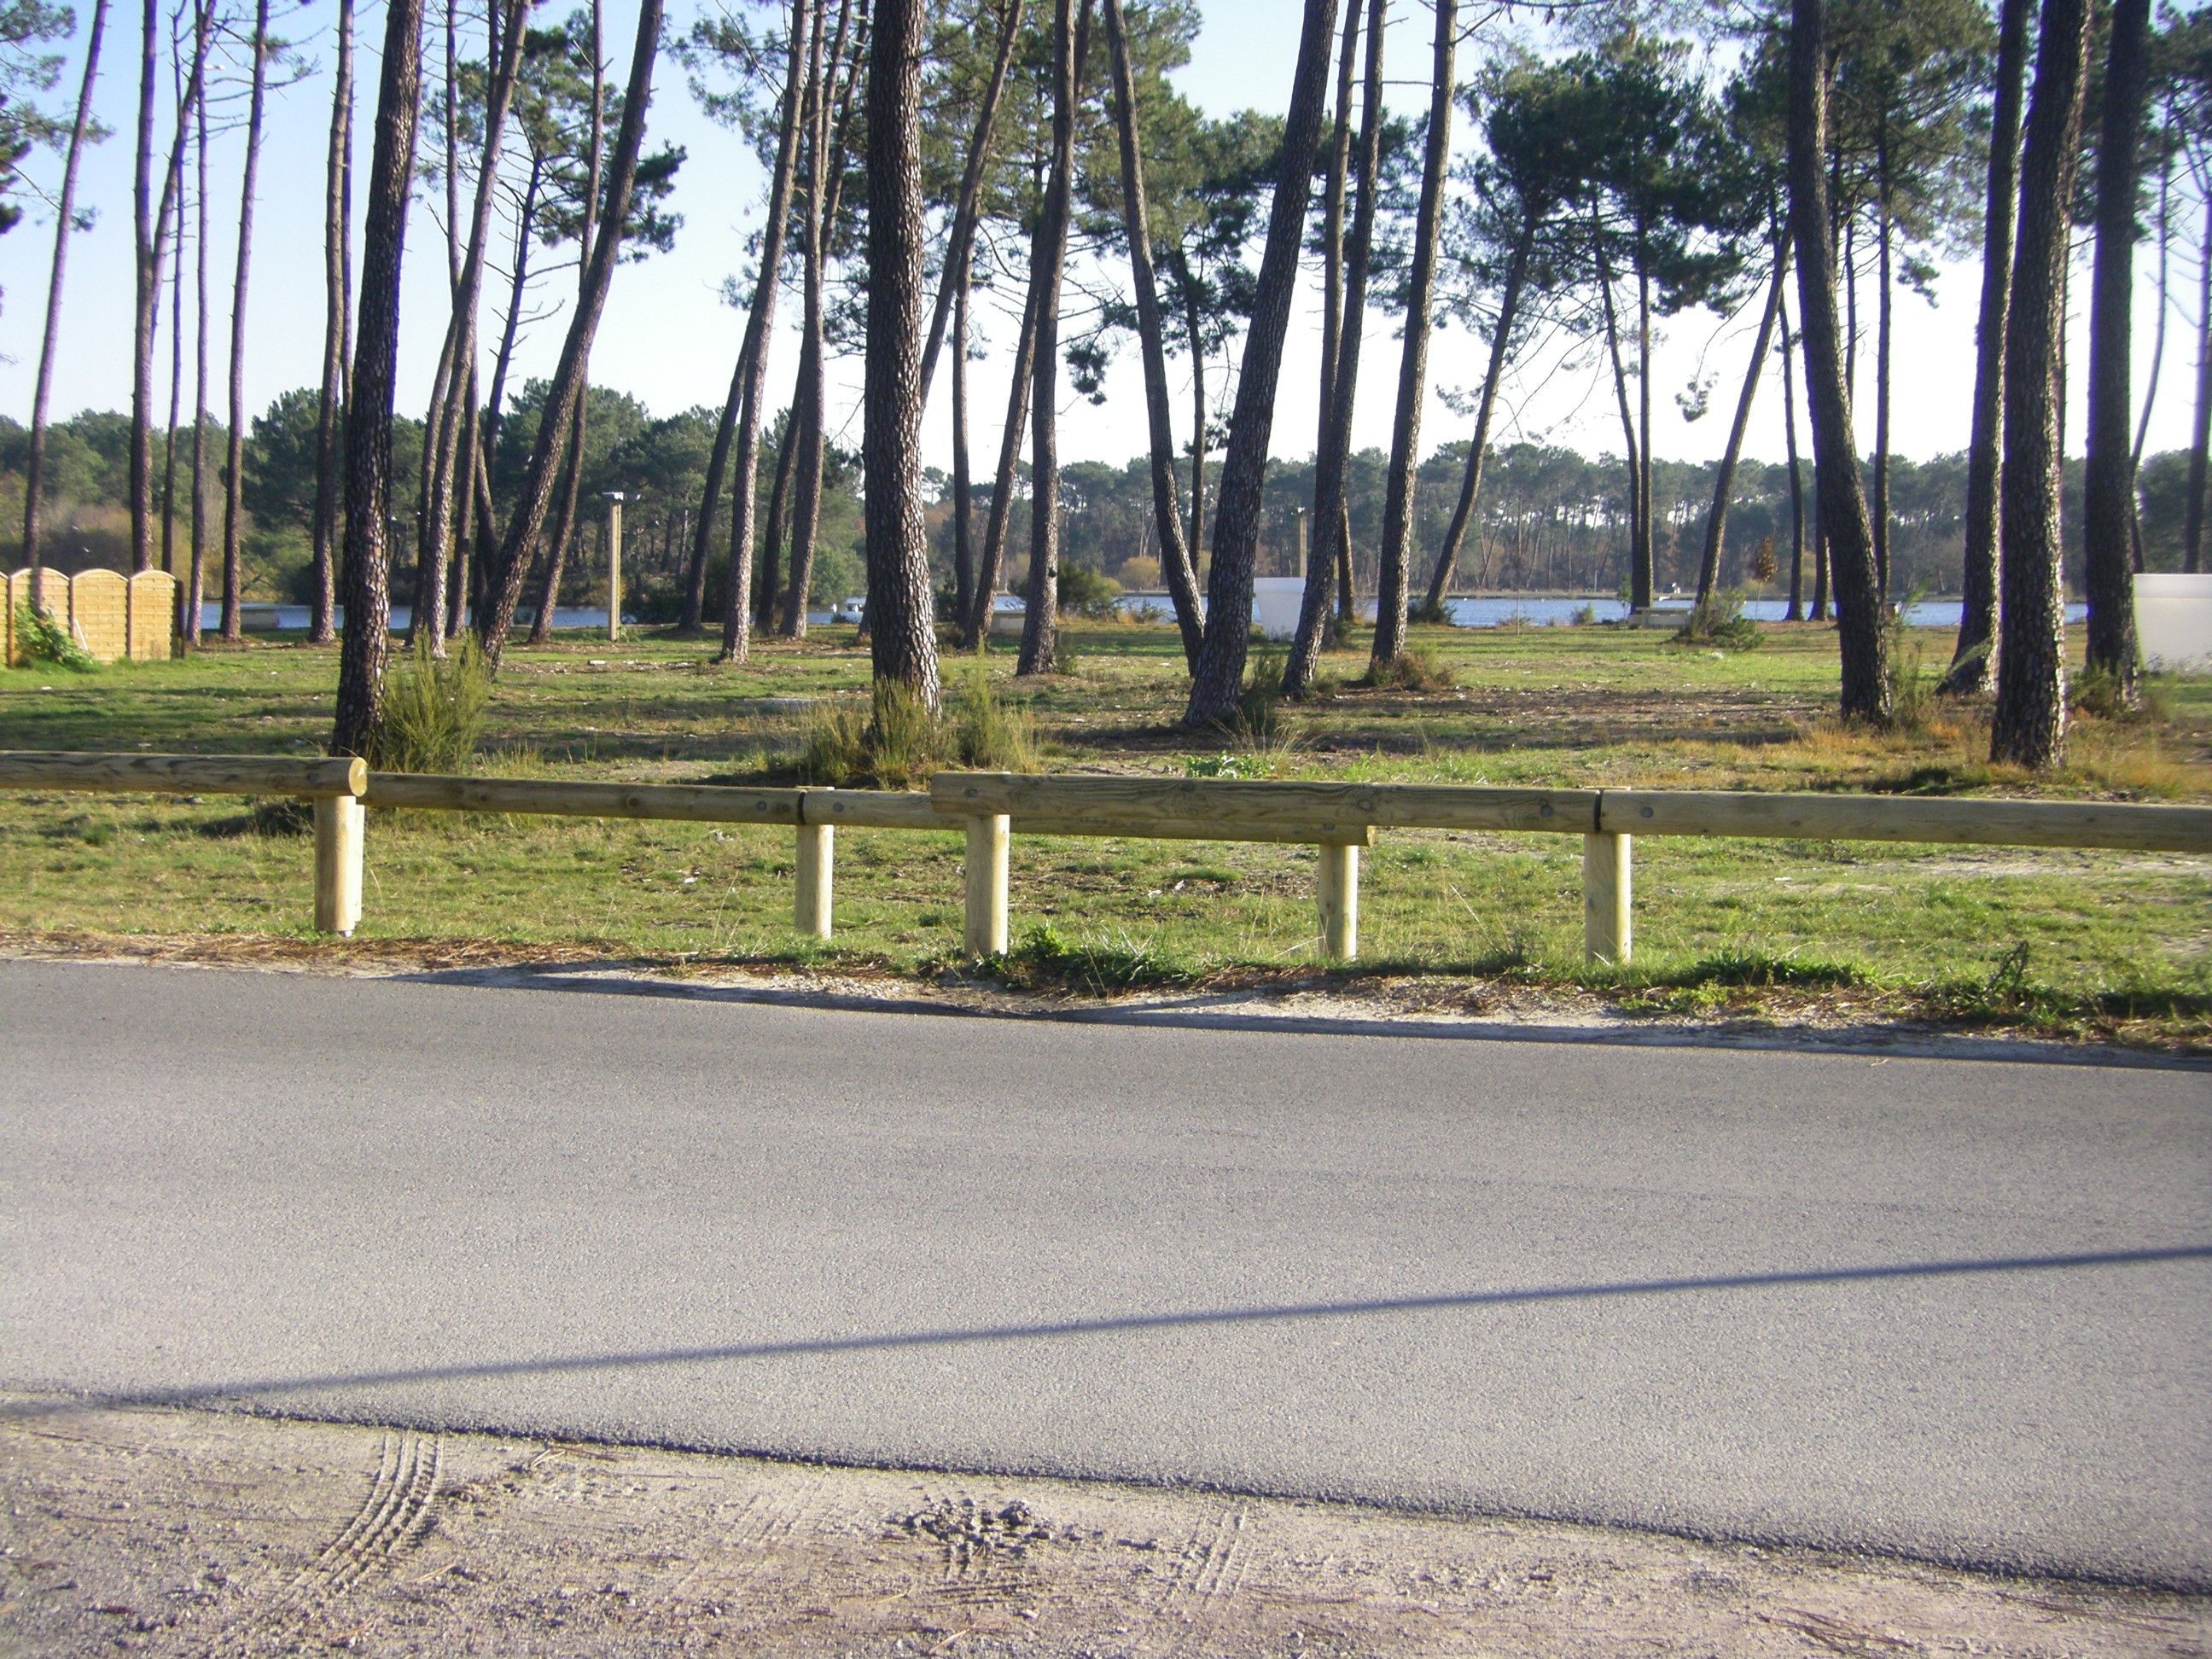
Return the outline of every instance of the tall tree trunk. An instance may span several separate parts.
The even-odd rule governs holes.
[[[817,509],[803,538],[793,534],[790,583],[781,630],[785,638],[805,637],[818,528],[818,507],[825,431],[820,329],[805,330],[793,406],[800,458],[809,461],[817,481],[811,488]],[[842,81],[835,143],[830,144],[820,215],[823,233],[817,236],[811,272],[817,320],[826,270],[828,228],[838,222],[854,104],[854,97],[861,67],[860,52],[846,57],[854,9],[841,3],[838,25],[822,82],[825,88]],[[860,8],[860,33],[865,36],[867,22],[866,4]]]
[[[1371,662],[1378,668],[1395,660],[1404,650],[1411,573],[1414,492],[1443,194],[1449,157],[1452,104],[1455,91],[1456,0],[1434,0],[1436,13],[1431,106],[1413,249],[1386,499]]]
[[[2131,463],[2139,473],[2160,379],[2167,329],[2172,232],[2171,197],[2172,163],[2162,143],[2157,220],[2158,258],[2157,298],[2152,353],[2144,393],[2131,447]],[[2141,545],[2138,533],[2136,548],[2136,568],[2141,571]],[[2171,141],[2171,126],[2165,127],[2168,144]]]
[[[1650,264],[1645,231],[1639,225],[1637,241],[1639,435],[1637,475],[1638,501],[1638,536],[1633,583],[1641,585],[1647,606],[1656,595],[1656,534],[1654,501],[1654,460],[1651,427],[1651,400]]]
[[[1999,647],[1997,598],[2001,523],[1999,479],[2004,442],[2006,337],[2011,305],[2011,271],[2029,21],[2034,0],[2002,0],[1985,206],[1981,291],[1977,330],[1977,363],[1968,454],[1964,533],[1961,622],[1952,662],[1937,689],[1947,696],[1978,695],[1992,684]]]
[[[2084,522],[2087,610],[2087,669],[2109,676],[2126,707],[2139,702],[2138,657],[2133,599],[2131,534],[2135,520],[2136,480],[2130,429],[2132,398],[2130,385],[2131,302],[2140,132],[2145,94],[2149,0],[2113,0],[2097,164],[2095,258],[2091,307],[2089,381]]]
[[[1017,667],[1018,676],[1050,672],[1056,647],[1060,527],[1056,426],[1059,312],[1073,190],[1077,64],[1083,58],[1091,0],[1083,0],[1079,23],[1075,0],[1056,0],[1054,33],[1055,64],[1051,173],[1031,253],[1031,266],[1041,295],[1030,415],[1032,430],[1030,552],[1024,630]]]
[[[1445,621],[1443,601],[1477,506],[1492,418],[1537,228],[1533,218],[1525,222],[1509,263],[1477,410],[1475,427],[1459,494],[1429,585],[1422,614],[1431,621]]]
[[[1619,321],[1613,297],[1613,280],[1608,257],[1605,252],[1605,233],[1592,206],[1593,245],[1595,248],[1604,329],[1624,441],[1625,460],[1628,476],[1630,603],[1632,613],[1649,609],[1651,600],[1651,567],[1643,555],[1647,544],[1641,447],[1628,393],[1625,363],[1620,349]]]
[[[175,489],[184,380],[184,204],[183,176],[191,114],[186,100],[181,7],[172,15],[171,80],[176,100],[176,137],[169,160],[171,193],[177,204],[176,262],[169,282],[171,336],[169,394],[162,459],[161,568],[174,576],[178,569],[175,554],[176,509]]]
[[[921,489],[921,294],[923,273],[923,209],[919,158],[920,65],[926,39],[923,0],[882,0],[872,27],[866,107],[868,204],[866,227],[868,270],[863,447],[868,625],[874,678],[902,685],[930,708],[937,707],[940,686]]]
[[[87,34],[86,58],[57,209],[56,227],[40,356],[35,386],[26,467],[23,544],[23,560],[34,571],[40,568],[40,523],[47,408],[56,353],[69,239],[74,228],[76,189],[81,157],[90,122],[91,106],[107,10],[107,0],[96,0]]]
[[[963,295],[971,259],[973,239],[980,216],[982,191],[996,117],[1019,31],[1024,0],[1001,0],[1000,32],[993,68],[973,129],[949,234],[944,266],[927,333],[921,368],[921,391],[925,408],[950,315],[957,299]],[[826,137],[828,124],[825,117],[821,122]]]
[[[1207,499],[1206,460],[1208,451],[1208,397],[1199,289],[1180,250],[1176,254],[1178,283],[1184,302],[1186,326],[1192,344],[1190,359],[1194,429],[1191,450],[1188,544],[1195,573],[1198,550],[1203,546]]]
[[[2208,454],[2212,453],[2212,191],[2206,192],[2205,224],[2200,252],[2200,310],[2199,349],[2195,414],[2187,475],[2185,537],[2185,570],[2190,574],[2202,573],[2203,535],[2207,512]]]
[[[340,437],[347,392],[351,288],[350,213],[352,194],[353,65],[353,0],[339,0],[332,113],[327,161],[325,234],[325,320],[323,375],[318,412],[315,493],[311,521],[313,552],[309,642],[325,645],[335,636],[333,615],[335,535],[340,510]]]
[[[1808,403],[1815,447],[1820,514],[1826,532],[1838,605],[1841,661],[1840,707],[1844,717],[1887,723],[1893,716],[1893,690],[1887,638],[1881,619],[1869,519],[1852,438],[1850,400],[1845,385],[1836,306],[1836,285],[1826,179],[1822,166],[1826,147],[1826,0],[1793,0],[1790,49],[1790,116],[1787,132],[1791,226],[1797,260],[1800,311],[1807,364]]]
[[[694,529],[695,555],[702,562],[711,540],[723,477],[733,449],[732,556],[725,588],[720,660],[744,661],[750,644],[749,616],[752,514],[756,497],[762,394],[769,349],[793,184],[809,33],[819,25],[819,0],[793,0],[788,22],[785,93],[759,270],[724,418],[710,454],[701,510]]]
[[[331,750],[334,754],[369,755],[378,734],[388,647],[389,598],[386,520],[390,501],[393,387],[406,210],[413,164],[420,96],[420,38],[423,0],[389,0],[363,236],[359,304],[346,429],[345,549],[342,578],[345,615]]]
[[[501,548],[496,580],[491,584],[494,613],[483,642],[487,661],[496,670],[528,571],[528,552],[541,532],[551,501],[561,439],[582,404],[590,347],[611,281],[627,221],[652,87],[652,76],[663,10],[661,0],[641,0],[632,62],[605,193],[607,200],[586,262],[584,287],[547,390],[539,428]]]
[[[1369,0],[1359,152],[1359,187],[1346,258],[1344,315],[1332,381],[1328,440],[1316,463],[1315,514],[1322,556],[1310,559],[1296,632],[1282,674],[1282,693],[1303,697],[1310,689],[1331,611],[1331,586],[1340,549],[1347,507],[1346,482],[1361,352],[1375,215],[1380,185],[1381,131],[1382,120],[1382,58],[1387,0]]]
[[[2001,625],[2006,645],[1999,660],[1990,757],[2040,770],[2063,760],[2065,725],[2059,446],[2055,373],[2065,309],[2064,272],[2069,250],[2073,164],[2078,150],[2088,30],[2087,0],[2044,0],[2033,87],[2025,125],[2020,212],[2005,368],[2005,447],[2002,474]]]
[[[1792,623],[1802,621],[1805,614],[1802,601],[1806,544],[1804,502],[1796,429],[1793,341],[1785,301],[1779,312],[1782,346],[1785,428],[1785,447],[1790,500],[1792,546],[1790,598],[1784,620]]]
[[[828,105],[833,70],[824,70],[821,19],[817,14],[810,57],[806,146],[807,168],[806,205],[803,222],[802,348],[794,406],[806,410],[806,420],[794,436],[799,444],[793,477],[796,497],[793,514],[793,569],[804,569],[811,584],[817,543],[823,470],[823,435],[821,416],[826,400],[822,341],[823,322],[829,167],[825,154],[832,125]],[[802,587],[797,594],[793,611],[803,630],[806,594]]]
[[[175,145],[164,168],[158,206],[154,202],[152,186],[154,95],[157,77],[159,8],[148,0],[143,15],[141,81],[134,191],[135,257],[134,371],[128,473],[134,573],[151,568],[153,556],[151,421],[154,398],[153,360],[165,248],[180,179],[179,152],[186,138],[182,112],[199,105],[205,70],[207,32],[212,25],[211,6],[204,4],[195,10],[195,49],[185,96],[181,103]]]
[[[534,646],[547,643],[552,631],[570,550],[575,545],[581,514],[581,490],[588,435],[588,384],[586,380],[568,423],[566,441],[560,453],[557,494],[551,508],[550,532],[541,536],[544,556],[539,594],[526,642]]]
[[[1311,161],[1322,123],[1336,13],[1335,0],[1306,0],[1278,180],[1274,191],[1215,515],[1205,641],[1184,716],[1185,725],[1198,727],[1223,724],[1237,707],[1248,647],[1257,533],[1274,404],[1310,192]]]
[[[208,408],[210,381],[210,327],[208,121],[204,80],[192,99],[195,136],[196,215],[195,257],[195,412],[191,466],[191,495],[190,574],[185,599],[184,645],[188,652],[202,644],[205,584]],[[200,0],[196,16],[203,38],[212,25],[213,0]]]
[[[245,429],[248,419],[244,401],[244,368],[249,275],[258,170],[265,106],[266,66],[269,52],[269,0],[258,0],[252,38],[249,108],[232,307],[229,359],[229,426],[225,484],[224,562],[222,636],[228,642],[242,642],[240,592],[243,515],[242,496]]]
[[[786,411],[782,436],[778,444],[777,462],[755,586],[755,628],[763,635],[774,631],[781,580],[781,555],[787,532],[792,477],[798,453],[801,423],[795,404]]]
[[[1330,155],[1324,204],[1323,255],[1324,313],[1316,460],[1328,448],[1334,412],[1334,383],[1340,351],[1344,302],[1344,204],[1352,139],[1352,94],[1358,70],[1358,46],[1362,12],[1357,0],[1346,7],[1336,80],[1336,114],[1330,141]],[[1334,546],[1338,584],[1336,631],[1340,635],[1356,617],[1347,535],[1331,534],[1316,520],[1312,526],[1316,539],[1315,555],[1325,559]],[[1304,576],[1311,567],[1310,560],[1298,572]],[[1192,545],[1200,544],[1194,527]]]
[[[516,87],[529,7],[520,0],[508,0],[503,15],[495,0],[488,11],[488,65],[478,171],[466,237],[453,277],[445,351],[451,370],[442,398],[434,402],[425,424],[431,489],[421,509],[417,584],[410,634],[426,639],[432,656],[444,656],[448,565],[455,542],[456,500],[465,503],[472,497],[472,450],[465,453],[477,419],[477,313],[506,127]],[[448,197],[455,199],[458,165],[449,131]],[[449,253],[459,237],[459,224],[449,223]]]
[[[550,635],[566,561],[579,521],[583,473],[586,464],[589,405],[589,340],[586,340],[580,373],[579,391],[561,457],[562,471],[551,537],[547,543],[544,586],[528,638],[531,644],[544,644]],[[597,215],[602,194],[605,88],[602,0],[592,0],[588,13],[592,87],[585,198],[582,209],[578,265],[580,310],[591,282],[591,255],[598,227]]]
[[[1787,241],[1778,225],[1774,250],[1774,266],[1759,326],[1726,446],[1716,471],[1714,495],[1709,513],[1695,603],[1701,611],[1711,603],[1717,586],[1735,473],[1757,390],[1771,349],[1788,270]]]
[[[963,274],[956,304],[953,325],[952,416],[955,618],[963,627],[972,606],[975,581],[972,526],[972,483],[968,430],[969,423],[969,286]]]
[[[1125,236],[1129,246],[1144,372],[1154,514],[1162,565],[1183,645],[1188,669],[1195,670],[1203,629],[1196,582],[1178,499],[1162,319],[1152,254],[1150,222],[1144,182],[1134,81],[1121,0],[1104,0],[1117,122]],[[1200,343],[1194,335],[1191,343],[1195,355]]]
[[[1894,231],[1890,160],[1885,128],[1878,150],[1878,270],[1875,492],[1872,507],[1879,594],[1886,604],[1891,592],[1891,356],[1893,311],[1893,244]]]
[[[133,572],[149,568],[152,558],[150,423],[153,402],[153,351],[159,289],[160,244],[153,211],[152,165],[159,37],[158,0],[143,0],[142,13],[141,69],[133,188],[136,294],[133,383],[128,477]]]
[[[1038,294],[1034,275],[1029,286],[1009,383],[1007,416],[1002,428],[1000,448],[971,607],[959,643],[963,651],[975,650],[987,640],[999,586],[1003,579],[1004,552],[1008,535],[1022,430],[1026,420],[1037,332]]]

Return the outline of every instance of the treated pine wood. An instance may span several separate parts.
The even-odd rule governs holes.
[[[1010,833],[1020,835],[1316,844],[1317,837],[1304,829],[1190,817],[1160,817],[1125,812],[1048,811],[1011,815]],[[972,812],[947,809],[922,793],[811,788],[804,791],[803,821],[855,828],[961,832]],[[1342,839],[1352,844],[1373,846],[1375,832],[1364,825],[1345,829]]]
[[[1130,812],[1018,814],[1011,817],[1013,834],[1097,838],[1163,839],[1200,842],[1373,847],[1376,834],[1370,825],[1347,825],[1319,836],[1305,826],[1255,823],[1237,818],[1149,817]]]
[[[1318,846],[1317,914],[1320,949],[1324,959],[1334,963],[1349,963],[1356,959],[1358,952],[1359,850],[1356,845],[1325,844]]]
[[[350,937],[359,922],[362,906],[364,835],[364,808],[356,795],[320,796],[314,804],[315,874],[315,927],[322,932]]]
[[[249,757],[79,753],[53,751],[0,751],[0,787],[61,789],[72,791],[246,794],[323,797],[362,794],[369,779],[366,763],[358,758],[299,759]]]
[[[1004,955],[1009,945],[1009,818],[1004,814],[983,814],[968,818],[966,834],[964,945],[971,958]]]
[[[379,773],[369,775],[365,793],[367,805],[378,807],[726,823],[799,823],[801,790],[780,788],[754,789],[710,785],[651,785]]]
[[[1162,819],[1208,828],[1234,823],[1236,833],[1216,831],[1202,838],[1372,843],[1364,832],[1378,826],[1587,833],[1595,828],[1598,792],[1409,785],[959,773],[939,775],[932,781],[932,798],[944,812],[1006,811],[1024,823],[1036,819],[1089,824],[1109,818],[1132,823]]]
[[[851,791],[811,787],[802,791],[802,821],[808,823],[829,823],[856,828],[960,831],[963,823],[935,810],[929,795],[886,791]]]
[[[1606,792],[1600,811],[1600,830],[1615,833],[2054,846],[2212,853],[2212,807],[2117,803],[1711,792]]]
[[[823,940],[832,938],[833,919],[834,825],[800,823],[796,829],[796,885],[793,926],[801,934]]]
[[[1632,956],[1632,837],[1623,834],[1595,834],[1584,836],[1584,903],[1585,953],[1588,962],[1627,965]]]

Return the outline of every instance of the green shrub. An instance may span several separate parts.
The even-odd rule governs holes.
[[[387,679],[378,732],[371,745],[373,766],[380,770],[422,773],[455,773],[465,770],[481,740],[491,690],[491,674],[481,645],[473,632],[461,635],[443,660],[432,657],[427,639],[418,637],[410,659]]]
[[[1939,678],[1927,672],[1920,632],[1906,625],[1907,612],[1919,601],[1923,590],[1916,586],[1900,603],[1887,610],[1881,618],[1891,668],[1893,692],[1893,725],[1904,731],[1917,733],[1925,731],[1938,714]]]
[[[1719,590],[1692,608],[1685,622],[1671,638],[1676,645],[1709,647],[1741,652],[1759,648],[1764,639],[1757,623],[1743,615],[1743,594],[1736,589]]]
[[[1115,602],[1122,591],[1119,583],[1098,571],[1073,562],[1061,565],[1057,585],[1057,607],[1060,614],[1096,619],[1109,619],[1115,614]]]
[[[91,672],[98,666],[94,660],[64,628],[27,602],[16,607],[15,634],[27,664],[46,664],[72,672]]]

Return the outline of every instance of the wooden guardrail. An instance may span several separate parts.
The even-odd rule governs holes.
[[[1317,850],[1316,925],[1322,954],[1337,963],[1357,957],[1359,854],[1382,829],[1426,829],[1580,835],[1583,840],[1584,948],[1590,959],[1626,963],[1632,951],[1632,842],[1639,835],[2035,845],[2212,854],[2212,807],[1819,794],[1498,788],[1476,787],[992,774],[939,774],[927,794],[683,784],[659,785],[370,773],[360,760],[0,752],[0,787],[299,796],[315,801],[317,928],[349,935],[361,918],[365,807],[792,825],[798,842],[794,925],[813,937],[830,937],[836,828],[962,832],[967,840],[965,948],[977,957],[1007,950],[1011,842],[1017,834],[1311,844]]]

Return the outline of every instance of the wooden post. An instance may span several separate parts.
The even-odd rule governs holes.
[[[1318,846],[1317,908],[1321,951],[1325,961],[1345,964],[1357,959],[1359,851],[1356,844],[1324,843]]]
[[[973,957],[1000,956],[1008,950],[1009,817],[1002,813],[970,817],[967,825],[965,950]]]
[[[608,504],[609,611],[607,638],[611,643],[620,639],[620,612],[622,592],[623,504],[625,498],[622,493],[610,492],[605,495]]]
[[[823,941],[832,938],[834,825],[800,823],[796,830],[797,859],[794,926],[799,933]]]
[[[357,927],[362,907],[364,806],[357,795],[318,797],[314,803],[315,849],[315,927],[319,931],[349,937]]]
[[[1632,836],[1626,834],[1589,834],[1584,836],[1585,961],[1626,965],[1632,960]]]

